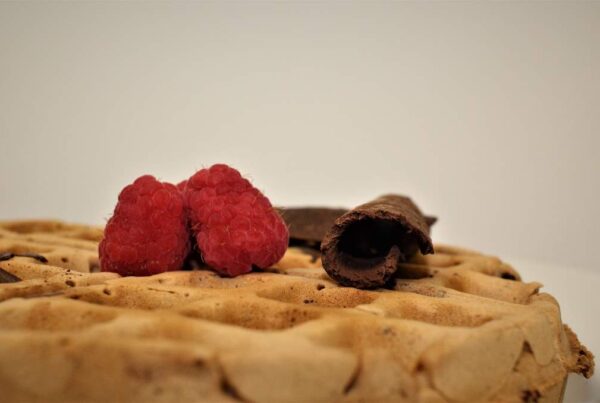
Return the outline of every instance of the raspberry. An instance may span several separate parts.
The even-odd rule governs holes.
[[[282,219],[272,206],[268,199],[255,188],[234,169],[224,164],[216,164],[209,168],[200,170],[188,180],[183,191],[194,237],[204,261],[221,274],[233,277],[251,271],[253,265],[262,268],[266,268],[280,260],[288,246],[288,230]]]
[[[159,182],[153,176],[147,175],[139,178],[132,184],[125,187],[121,192],[113,215],[106,225],[104,237],[99,246],[100,263],[103,271],[117,272],[122,275],[150,275],[162,272],[180,269],[190,249],[190,244],[183,198],[180,191],[172,184]]]
[[[184,181],[179,182],[176,186],[179,191],[184,192],[186,186],[188,181],[186,180],[182,180]]]

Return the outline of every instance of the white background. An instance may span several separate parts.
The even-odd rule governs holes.
[[[224,161],[241,170],[278,205],[322,204],[351,207],[388,191],[410,195],[424,211],[440,218],[434,229],[434,240],[462,245],[507,258],[528,261],[547,268],[526,279],[559,284],[600,275],[600,2],[320,3],[1,3],[0,13],[0,219],[46,217],[100,224],[111,214],[120,188],[146,172],[168,181],[180,181],[201,167]],[[600,307],[592,291],[577,298],[579,306],[563,296],[568,313]],[[600,340],[598,326],[585,330],[589,345]]]

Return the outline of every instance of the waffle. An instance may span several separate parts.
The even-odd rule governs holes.
[[[3,402],[83,402],[88,401],[139,402],[368,402],[372,401],[427,402],[560,402],[568,372],[576,372],[588,377],[593,373],[593,356],[561,322],[559,307],[553,296],[538,292],[542,284],[521,282],[518,272],[496,258],[448,246],[436,245],[436,255],[419,256],[402,266],[395,284],[388,289],[369,291],[337,286],[322,270],[318,256],[290,247],[282,261],[272,268],[233,278],[222,278],[207,269],[170,272],[148,277],[121,277],[117,274],[98,272],[97,244],[102,235],[102,229],[56,222],[0,222],[0,252],[40,253],[49,263],[22,256],[0,262],[0,268],[23,281],[0,284],[0,389]]]

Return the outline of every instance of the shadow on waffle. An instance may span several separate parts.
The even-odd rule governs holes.
[[[0,252],[43,254],[48,264],[23,256],[0,262],[0,268],[23,280],[0,285],[0,388],[9,401],[135,401],[320,402],[410,401],[436,402],[519,401],[560,401],[568,372],[577,372],[589,377],[593,371],[593,356],[578,341],[574,333],[561,323],[559,307],[553,296],[538,292],[542,284],[522,282],[518,273],[498,259],[462,249],[437,245],[435,255],[419,256],[402,267],[392,288],[369,291],[339,286],[328,277],[315,256],[290,247],[283,260],[270,269],[234,278],[221,278],[210,270],[178,271],[147,277],[124,277],[98,271],[97,244],[103,234],[101,229],[52,221],[0,222]]]

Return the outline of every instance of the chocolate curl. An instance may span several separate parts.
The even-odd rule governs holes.
[[[315,207],[277,207],[276,209],[288,226],[290,238],[290,246],[302,246],[320,249],[320,245],[324,237],[334,224],[336,219],[350,211],[345,208]],[[437,218],[432,216],[424,216],[429,228],[437,221]]]
[[[360,288],[374,288],[384,286],[398,269],[398,264],[406,261],[419,250],[423,254],[434,253],[433,246],[429,233],[430,225],[435,219],[423,216],[417,207],[409,198],[397,195],[384,195],[371,202],[359,206],[338,218],[322,241],[321,248],[323,265],[328,274],[340,284]]]

